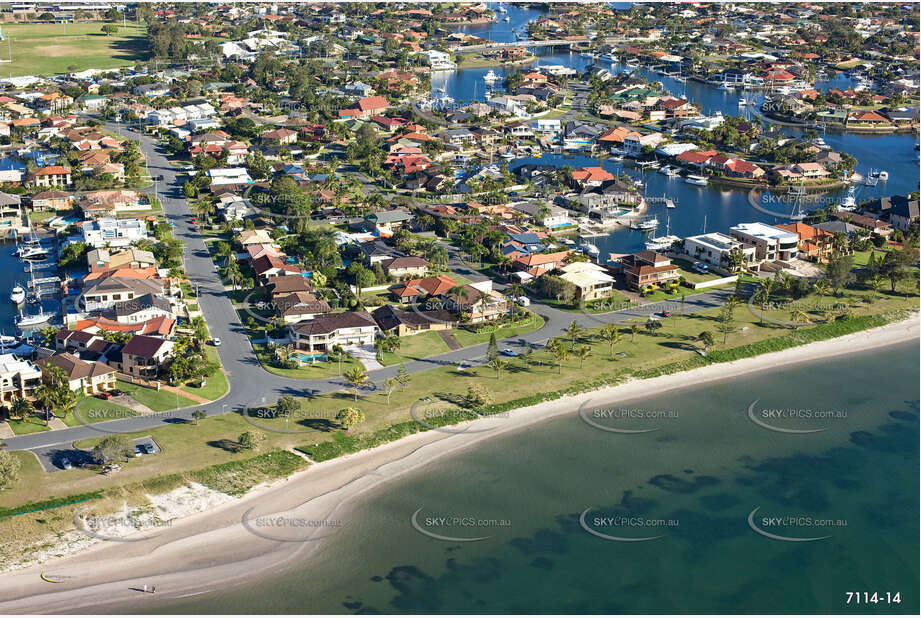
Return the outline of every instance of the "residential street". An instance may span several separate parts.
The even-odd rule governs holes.
[[[5,442],[10,450],[23,450],[65,444],[106,433],[134,432],[183,419],[190,419],[193,411],[200,409],[211,415],[252,406],[272,404],[283,394],[305,397],[349,388],[342,378],[303,380],[280,377],[265,370],[257,360],[240,320],[224,290],[220,277],[203,241],[191,222],[193,216],[181,192],[182,180],[177,177],[177,168],[171,165],[157,142],[148,136],[109,123],[107,127],[139,141],[147,158],[151,175],[163,177],[158,182],[158,194],[166,215],[174,225],[174,234],[186,244],[185,258],[186,270],[192,283],[199,286],[199,303],[212,335],[221,339],[222,344],[217,350],[230,384],[230,392],[217,402],[181,409],[167,415],[136,416],[89,426],[81,426],[8,438]],[[529,344],[542,345],[552,338],[560,335],[574,319],[585,328],[597,327],[604,323],[619,323],[660,312],[664,307],[660,302],[604,314],[586,314],[555,309],[540,303],[533,303],[530,308],[545,318],[542,329],[499,341],[499,347],[520,350]],[[407,363],[406,370],[415,373],[442,366],[476,365],[484,362],[487,344],[474,346]],[[719,290],[686,297],[685,312],[692,313],[719,306],[731,295],[731,290]],[[370,372],[371,385],[364,389],[365,393],[375,392],[386,378],[396,376],[398,365]],[[471,280],[483,280],[482,275],[463,264],[455,248],[450,253],[450,267]]]

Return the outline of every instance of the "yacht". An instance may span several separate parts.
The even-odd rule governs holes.
[[[19,338],[12,336],[4,335],[0,335],[0,348],[16,347],[19,343]]]
[[[619,154],[613,154],[610,156],[610,160],[615,161],[623,161],[623,155]]]
[[[51,320],[55,314],[42,312],[32,315],[24,315],[20,311],[20,316],[16,320],[16,325],[21,328],[43,324]]]
[[[48,255],[48,251],[40,246],[26,248],[21,252],[19,256],[21,260],[31,261],[34,260],[44,260]]]
[[[838,210],[851,211],[855,210],[857,206],[855,194],[855,189],[852,185],[849,189],[847,194],[837,206]]]
[[[680,170],[676,167],[672,167],[667,166],[666,165],[667,171],[664,172],[666,176],[671,177],[675,177],[680,175]]]
[[[504,17],[503,21],[508,22],[510,22],[510,18],[511,17],[507,16],[505,17]]]
[[[495,8],[496,12],[501,13],[505,13],[508,11],[507,10],[501,3]]]
[[[645,231],[650,231],[654,230],[658,227],[659,221],[654,217],[647,219],[634,222],[630,225],[631,229]]]
[[[596,256],[600,254],[600,250],[594,245],[588,242],[584,242],[579,245],[580,249],[585,253],[589,255]]]
[[[489,70],[488,74],[485,74],[483,78],[486,83],[493,83],[499,80],[501,78],[496,74],[495,74],[493,70]]]
[[[718,87],[718,89],[723,90],[729,90],[732,88],[731,87],[728,82],[722,82]]]
[[[879,180],[884,182],[888,180],[889,176],[888,172],[884,170],[882,170],[877,173],[877,178],[878,176]]]
[[[658,170],[658,174],[659,173],[667,175],[669,174],[672,168],[668,165],[667,165],[663,167],[662,167]]]
[[[593,58],[595,57],[593,53],[588,51],[586,51],[580,53],[580,56],[589,58]]]
[[[675,242],[681,240],[679,236],[669,234],[661,237],[653,237],[645,242],[645,249],[652,251],[662,251],[671,248]]]
[[[606,61],[613,63],[616,62],[616,58],[613,54],[609,53],[605,53],[600,56],[600,59]]]
[[[707,178],[705,176],[695,175],[688,175],[684,180],[689,184],[703,186],[708,184]]]
[[[17,284],[12,289],[10,295],[10,301],[18,305],[24,302],[26,298],[26,291],[21,285]]]
[[[747,98],[743,97],[739,99],[738,105],[741,107],[748,106],[750,102]]]

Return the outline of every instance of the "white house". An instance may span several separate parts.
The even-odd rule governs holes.
[[[126,246],[137,240],[147,237],[146,223],[138,219],[125,219],[101,218],[97,220],[86,221],[82,224],[83,242],[95,248],[108,246],[113,247],[121,247]]]

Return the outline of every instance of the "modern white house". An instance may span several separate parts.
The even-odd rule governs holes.
[[[758,222],[753,223],[742,223],[730,228],[730,235],[747,245],[755,246],[755,259],[759,261],[788,261],[797,257],[799,240],[798,234]]]
[[[562,129],[561,123],[559,118],[550,118],[546,119],[542,118],[538,118],[532,125],[534,132],[543,135],[559,135]]]
[[[428,59],[430,66],[433,71],[438,70],[453,70],[457,68],[457,64],[452,60],[452,56],[449,53],[437,50],[427,50],[419,53]]]
[[[16,398],[24,399],[30,395],[32,391],[41,384],[42,372],[33,362],[19,359],[12,354],[0,354],[0,402],[9,403]]]
[[[146,223],[138,219],[124,219],[103,218],[96,220],[87,221],[82,224],[83,242],[95,248],[108,246],[113,247],[121,247],[126,246],[137,240],[147,237]]]
[[[684,238],[684,249],[686,253],[697,260],[716,266],[727,268],[731,265],[730,254],[734,251],[742,252],[744,265],[751,265],[755,260],[755,246],[746,246],[741,241],[719,232],[713,232]]]

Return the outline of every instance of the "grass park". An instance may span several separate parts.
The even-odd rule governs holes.
[[[101,29],[106,22],[92,22],[41,24],[37,23],[19,24],[1,24],[5,39],[0,45],[0,77],[11,77],[29,75],[49,75],[86,70],[90,68],[111,69],[133,65],[148,58],[146,35],[146,24],[110,24],[118,26],[118,32],[112,35],[105,35]]]

